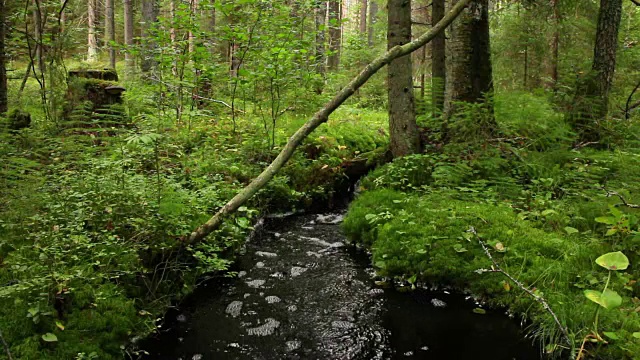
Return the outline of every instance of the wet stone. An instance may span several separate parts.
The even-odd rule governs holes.
[[[250,287],[254,288],[258,288],[264,285],[266,281],[265,280],[261,280],[257,279],[258,280],[254,280],[246,282],[246,284]]]
[[[378,296],[384,294],[384,290],[380,288],[374,288],[370,290],[369,290],[368,294],[372,296]]]
[[[287,307],[287,310],[290,312],[295,312],[297,310],[297,306],[295,305],[291,305]]]
[[[247,275],[247,272],[245,271],[239,271],[237,277],[240,278],[241,278]]]
[[[183,323],[187,321],[187,319],[185,315],[183,314],[181,314],[177,316],[176,319],[178,322],[182,322]]]
[[[248,335],[257,336],[265,336],[272,335],[279,326],[280,322],[272,318],[268,318],[263,325],[256,327],[247,329]]]
[[[192,360],[201,360],[203,359],[203,355],[201,354],[195,354],[194,356],[193,354]]]
[[[403,354],[403,355],[407,357],[413,356],[414,354],[414,352],[412,351],[408,351]]]
[[[446,303],[440,299],[434,298],[431,300],[431,304],[435,307],[446,307]]]
[[[236,317],[240,315],[242,309],[243,303],[240,301],[232,301],[227,307],[225,311],[226,313],[235,318]]]
[[[259,263],[256,263],[255,267],[258,268],[264,268],[265,266],[266,265],[262,262],[257,262]]]
[[[317,216],[316,221],[317,223],[322,224],[337,224],[342,222],[343,221],[344,215],[340,214],[329,214],[323,215],[321,214]]]

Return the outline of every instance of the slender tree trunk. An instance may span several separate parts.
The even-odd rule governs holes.
[[[114,0],[105,0],[105,42],[108,50],[109,56],[109,63],[111,68],[114,69],[116,68],[116,53],[114,45],[115,39],[115,21],[114,4]]]
[[[41,4],[39,0],[33,0],[34,9],[33,10],[34,26],[35,50],[35,56],[39,71],[43,74],[46,70],[45,53],[43,41],[43,34],[44,30],[43,26],[42,17]]]
[[[88,8],[87,12],[88,16],[88,48],[87,61],[91,63],[97,61],[97,47],[96,24],[96,0],[88,0]]]
[[[451,34],[448,42],[449,57],[448,55],[449,64],[447,76],[447,87],[444,114],[444,140],[450,138],[447,128],[449,122],[458,115],[460,102],[475,103],[481,103],[493,95],[492,68],[490,50],[488,8],[488,0],[476,0],[467,7],[451,26]],[[497,128],[493,114],[492,103],[487,103],[489,118],[478,119],[484,122],[479,130],[482,136],[490,136]],[[454,0],[455,4],[461,0]]]
[[[207,26],[208,44],[211,55],[214,56],[216,53],[216,47],[217,43],[215,38],[216,28],[216,15],[215,1],[211,1],[211,8],[209,12],[209,18],[208,16]]]
[[[189,53],[191,54],[195,52],[195,45],[196,39],[194,34],[193,29],[198,18],[198,14],[197,14],[199,6],[198,0],[190,0],[190,28],[188,34],[189,47],[188,48]]]
[[[6,67],[5,40],[6,38],[6,26],[5,28],[6,17],[5,0],[0,0],[0,116],[7,112],[8,108],[8,99]]]
[[[133,20],[133,11],[132,4],[133,0],[123,0],[124,24],[124,40],[126,48],[125,53],[125,60],[126,70],[129,74],[133,73],[134,69],[134,58],[132,52],[134,43],[133,40],[134,23]]]
[[[329,0],[329,49],[330,53],[328,57],[328,67],[330,71],[338,71],[340,61],[341,39],[342,35],[341,26],[341,0]]]
[[[412,60],[410,55],[394,59],[390,63],[388,69],[389,124],[390,132],[390,148],[394,157],[399,157],[420,152],[420,142],[415,117],[412,70]],[[388,49],[411,42],[411,0],[388,0]]]
[[[376,19],[378,11],[378,5],[376,1],[377,0],[370,0],[369,9],[369,13],[368,36],[368,45],[369,47],[373,47],[375,45],[374,42],[375,29]]]
[[[360,34],[363,38],[367,33],[367,10],[368,0],[360,0],[361,5],[360,10],[360,17],[359,26]]]
[[[316,0],[315,9],[316,50],[315,48],[316,64],[316,71],[324,80],[326,73],[326,53],[325,49],[326,45],[326,31],[325,31],[327,15],[327,2],[322,0]],[[323,86],[320,85],[315,91],[321,94]]]
[[[354,78],[300,128],[291,136],[279,154],[269,166],[248,185],[229,201],[213,216],[207,222],[196,229],[185,241],[189,243],[195,243],[201,241],[220,226],[226,217],[234,212],[268,183],[293,155],[296,149],[308,135],[312,133],[317,127],[326,122],[331,114],[384,66],[397,58],[408,55],[427,44],[437,34],[445,29],[462,11],[472,0],[459,0],[446,16],[430,30],[410,43],[395,47],[375,59],[370,63]]]
[[[598,142],[601,136],[600,131],[600,122],[605,120],[608,110],[608,99],[615,71],[616,57],[618,42],[618,34],[622,9],[622,0],[600,0],[600,6],[592,70],[579,81],[574,99],[574,107],[571,112],[569,121],[580,136],[580,140],[586,142]]]
[[[66,10],[63,9],[60,13],[60,27],[59,32],[62,33],[63,33],[65,29],[66,19]],[[67,0],[61,0],[61,6],[64,5]]]
[[[142,51],[142,57],[140,65],[141,71],[144,73],[148,73],[156,67],[157,63],[154,52],[155,52],[156,46],[154,38],[153,30],[158,20],[158,15],[159,9],[157,0],[142,0],[142,20],[143,18],[142,35],[143,42]]]
[[[558,4],[558,0],[552,0],[553,14],[553,25],[554,27],[551,45],[552,56],[551,73],[551,86],[554,91],[557,91],[558,81],[558,65],[559,57],[560,19]]]
[[[432,57],[432,90],[432,99],[433,117],[438,118],[442,115],[444,106],[446,75],[446,52],[445,33],[443,32],[435,37],[431,43]],[[437,23],[445,16],[445,0],[433,0],[432,5],[432,23]]]

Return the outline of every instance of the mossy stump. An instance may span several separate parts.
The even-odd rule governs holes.
[[[68,127],[116,127],[124,125],[125,118],[121,103],[123,103],[122,94],[126,89],[117,83],[118,77],[115,70],[109,69],[99,70],[84,69],[69,71],[68,86],[64,116]]]

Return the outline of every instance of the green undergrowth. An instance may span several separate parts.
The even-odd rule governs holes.
[[[572,149],[572,135],[558,116],[546,105],[533,103],[526,97],[520,102],[505,96],[496,100],[496,117],[503,132],[502,139],[487,142],[475,141],[451,143],[436,151],[400,158],[371,172],[361,182],[362,193],[351,205],[343,225],[345,233],[353,242],[371,249],[373,263],[380,275],[403,282],[448,285],[482,296],[490,305],[507,308],[530,319],[532,325],[529,330],[544,342],[546,350],[553,354],[566,356],[580,347],[584,339],[596,331],[604,338],[598,343],[587,342],[586,348],[591,357],[606,359],[638,358],[640,351],[640,288],[636,282],[640,273],[636,265],[640,259],[640,229],[638,225],[638,210],[632,206],[640,203],[639,170],[640,152],[634,146],[633,137],[612,145],[610,150]],[[630,269],[614,273],[608,288],[622,295],[622,307],[610,310],[601,309],[595,322],[597,305],[585,297],[584,290],[604,288],[608,273],[594,262],[601,254],[621,250],[631,261]],[[570,334],[572,345],[567,347],[552,317],[541,306],[500,273],[477,271],[491,269],[492,264],[471,229],[475,229],[501,267],[548,302]]]
[[[250,114],[237,118],[235,124],[226,116],[214,117],[204,112],[191,114],[188,122],[176,125],[169,115],[128,108],[134,127],[113,129],[111,136],[89,133],[51,132],[51,126],[36,123],[34,127],[16,132],[0,131],[0,270],[0,329],[15,359],[116,359],[136,356],[135,340],[155,330],[155,322],[171,303],[191,292],[202,275],[227,271],[256,219],[264,213],[297,210],[329,202],[339,184],[345,181],[343,163],[386,146],[385,118],[376,112],[342,110],[307,139],[285,168],[262,190],[203,243],[187,246],[183,240],[273,160],[288,138],[305,119],[288,114],[279,119],[275,142],[267,136],[259,119]]]

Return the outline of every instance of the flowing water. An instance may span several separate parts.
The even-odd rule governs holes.
[[[149,354],[148,359],[216,360],[235,359],[460,359],[523,360],[540,359],[540,352],[530,339],[525,339],[518,325],[501,312],[473,313],[478,305],[464,296],[443,291],[418,290],[404,293],[375,286],[366,256],[344,245],[345,239],[339,228],[340,214],[327,215],[308,215],[266,220],[265,226],[248,242],[246,254],[239,258],[238,278],[209,283],[195,291],[181,307],[168,313],[158,335],[142,345]]]

